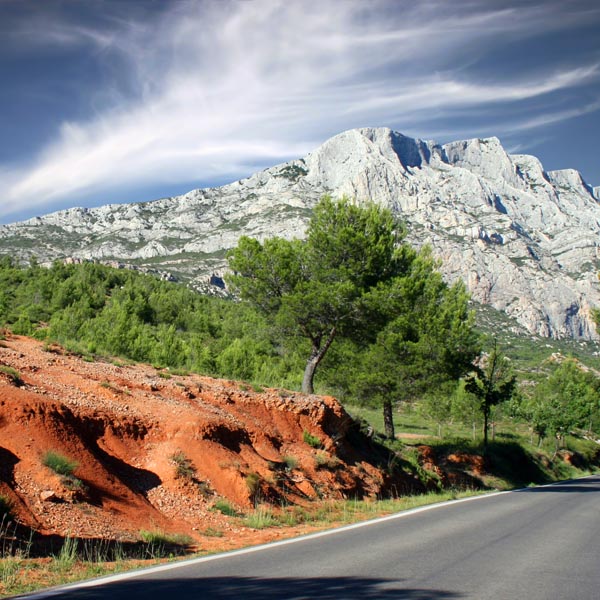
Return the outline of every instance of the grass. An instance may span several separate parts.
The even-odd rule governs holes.
[[[5,365],[0,365],[0,372],[7,376],[12,385],[19,387],[23,386],[24,382],[19,372],[15,369],[9,366]]]
[[[23,547],[13,548],[5,544],[0,557],[0,598],[31,592],[42,588],[66,584],[101,576],[139,568],[151,563],[159,562],[165,556],[171,557],[183,552],[173,552],[174,542],[184,542],[178,536],[165,538],[168,544],[157,534],[152,542],[139,546],[131,553],[126,552],[122,543],[116,543],[109,540],[80,540],[67,536],[64,540],[59,552],[41,560],[30,557],[31,541]],[[0,525],[0,540],[7,540],[7,527]]]
[[[245,480],[250,496],[254,498],[257,494],[259,492],[261,480],[259,475],[255,472],[251,472],[246,475]]]
[[[298,467],[299,462],[297,458],[293,456],[289,455],[287,455],[282,457],[283,462],[286,466],[286,470],[288,471],[292,471]]]
[[[222,530],[211,527],[207,527],[201,534],[207,537],[212,537],[221,538],[224,536],[224,532]]]
[[[254,529],[262,529],[273,526],[279,522],[269,507],[260,506],[244,517],[243,522],[245,526]]]
[[[238,511],[231,503],[224,499],[219,499],[214,503],[213,509],[221,513],[226,516],[238,516]]]
[[[50,450],[45,453],[42,459],[42,464],[56,473],[67,477],[72,476],[74,472],[79,466],[77,462],[56,451]]]
[[[322,443],[320,439],[304,429],[303,434],[303,441],[313,448],[318,449],[322,448]]]
[[[191,537],[183,534],[169,534],[159,530],[141,530],[139,533],[141,540],[148,544],[165,545],[189,546],[193,541]]]
[[[335,469],[341,464],[341,460],[335,455],[330,455],[325,452],[318,452],[315,456],[315,464],[316,468]]]

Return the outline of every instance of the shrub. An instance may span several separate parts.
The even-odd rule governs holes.
[[[298,460],[296,457],[292,456],[284,456],[283,458],[283,462],[284,462],[286,466],[286,470],[291,471],[297,468],[298,464]]]
[[[321,452],[315,455],[315,464],[316,468],[322,468],[333,469],[339,466],[341,463],[340,459],[334,455],[331,456],[324,452]]]
[[[5,365],[0,365],[0,372],[6,375],[12,384],[19,387],[25,384],[19,372],[13,368]]]
[[[245,481],[251,496],[251,497],[255,497],[259,490],[260,486],[260,477],[256,472],[251,472],[246,475]]]
[[[185,546],[190,545],[193,541],[190,536],[183,534],[170,534],[157,530],[141,530],[139,533],[141,539],[146,543],[151,544],[172,545]]]
[[[228,501],[224,499],[220,499],[215,502],[213,509],[218,511],[227,516],[238,516],[238,512]]]
[[[175,465],[176,469],[176,476],[180,478],[193,479],[196,471],[191,460],[186,457],[182,451],[178,451],[171,456],[170,459]]]
[[[303,435],[303,441],[313,448],[317,449],[321,448],[323,444],[319,438],[311,434],[308,431],[304,430]]]
[[[47,451],[43,457],[42,461],[43,465],[49,468],[57,474],[65,476],[72,476],[74,472],[79,466],[77,462],[72,460],[56,451]]]

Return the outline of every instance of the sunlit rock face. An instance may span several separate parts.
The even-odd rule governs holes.
[[[94,209],[76,208],[0,227],[0,251],[26,261],[35,254],[41,263],[64,257],[117,261],[179,279],[199,289],[210,289],[211,275],[218,279],[226,266],[225,254],[243,234],[263,239],[271,236],[302,237],[315,202],[324,194],[355,197],[358,202],[374,201],[390,208],[407,224],[409,240],[417,245],[429,244],[443,262],[442,269],[448,281],[464,280],[474,299],[506,312],[532,333],[553,337],[596,338],[589,308],[600,305],[598,284],[600,227],[600,188],[589,186],[577,171],[570,169],[546,172],[536,156],[508,154],[497,138],[465,140],[444,144],[413,139],[386,128],[367,128],[342,132],[305,157],[273,167],[223,187],[190,191],[185,195],[137,204],[109,205]]]

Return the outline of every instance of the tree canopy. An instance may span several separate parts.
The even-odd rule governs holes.
[[[478,399],[484,422],[483,428],[484,432],[484,450],[488,445],[488,433],[491,411],[494,406],[511,399],[516,389],[516,378],[509,360],[500,351],[495,341],[492,351],[482,359],[481,364],[477,366],[475,370],[466,380],[465,387],[466,391],[472,394]]]
[[[345,198],[337,202],[326,196],[316,206],[304,240],[267,239],[262,243],[253,238],[243,237],[228,258],[232,274],[226,278],[230,288],[274,319],[280,331],[286,335],[299,336],[309,340],[311,348],[304,372],[302,391],[313,394],[315,372],[336,337],[368,334],[374,324],[368,294],[378,286],[405,272],[417,254],[402,242],[404,231],[390,211],[371,204],[362,207]]]
[[[473,328],[473,319],[467,306],[468,296],[462,284],[449,287],[444,283],[428,248],[417,251],[404,241],[405,231],[389,210],[370,203],[362,207],[345,198],[337,202],[325,196],[316,207],[304,240],[269,239],[262,243],[252,238],[243,238],[229,256],[229,264],[233,273],[227,280],[232,289],[272,318],[283,334],[307,339],[311,343],[304,373],[302,390],[306,393],[313,393],[315,372],[334,340],[341,337],[352,341],[361,351],[351,382],[371,398],[378,398],[386,410],[396,401],[417,393],[426,385],[461,376],[476,354],[478,341]]]

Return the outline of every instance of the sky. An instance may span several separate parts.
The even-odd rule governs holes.
[[[278,163],[303,156],[337,133],[356,127],[389,127],[411,137],[445,142],[476,137],[498,136],[508,152],[536,154],[546,169],[576,168],[590,185],[600,185],[600,3],[596,0],[170,0],[0,0],[0,223],[8,223],[70,207],[146,201],[231,182]]]

